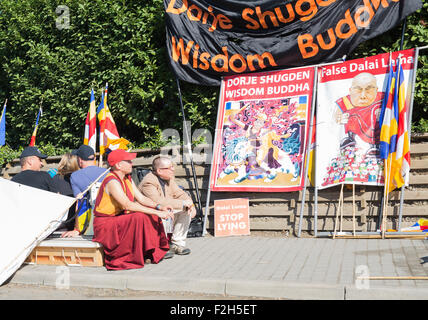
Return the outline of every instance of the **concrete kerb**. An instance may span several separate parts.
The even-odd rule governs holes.
[[[210,279],[175,278],[164,276],[150,276],[144,275],[135,270],[117,271],[113,272],[100,268],[93,268],[71,267],[69,283],[70,287],[77,287],[128,290],[139,290],[163,292],[185,292],[222,295],[226,298],[230,296],[255,297],[273,299],[314,300],[428,300],[428,288],[392,287],[386,287],[372,286],[368,289],[359,289],[352,285],[316,283],[303,283],[280,281],[258,280]],[[58,275],[54,266],[45,266],[25,265],[10,279],[10,283],[33,285],[56,286]]]
[[[424,288],[394,287],[370,287],[370,289],[358,289],[353,285],[345,286],[345,300],[398,300],[428,300],[428,288]]]
[[[151,276],[143,275],[136,270],[116,271],[108,271],[103,268],[92,268],[70,267],[69,287],[83,287],[126,290],[142,290],[164,292],[187,292],[222,295],[226,297],[231,296],[254,297],[277,299],[321,299],[344,300],[344,287],[339,285],[290,283],[283,281],[249,280],[219,279],[200,279]],[[17,272],[11,280],[12,283],[21,284],[55,286],[57,275],[55,266],[46,266],[26,265]]]
[[[70,287],[80,287],[103,288],[118,289],[123,290],[127,289],[127,279],[130,274],[121,272],[116,273],[107,271],[105,268],[79,267],[67,267],[63,268],[56,266],[47,266],[25,265],[17,271],[10,281],[11,283],[35,285],[57,286],[59,280],[65,280],[69,283]],[[64,277],[58,277],[58,271],[62,272],[67,269],[69,273],[69,279],[65,279]]]
[[[225,280],[219,279],[200,279],[151,276],[141,274],[138,269],[134,270],[112,271],[108,271],[104,268],[94,267],[69,267],[69,278],[68,282],[70,287],[80,287],[110,289],[127,290],[140,290],[164,292],[188,292],[225,295]],[[35,285],[56,286],[58,281],[57,266],[47,266],[25,265],[10,278],[10,283],[20,284]]]
[[[310,300],[344,300],[344,285],[333,285],[318,283],[297,283],[282,281],[256,280],[247,281],[243,280],[226,280],[226,295],[235,296],[249,296],[262,297],[274,299]]]
[[[226,295],[225,292],[225,280],[219,279],[198,279],[184,278],[162,277],[140,276],[129,281],[127,288],[131,290],[141,290],[167,292],[186,292],[206,294]]]

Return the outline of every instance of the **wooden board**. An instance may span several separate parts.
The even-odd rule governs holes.
[[[104,265],[103,247],[95,248],[83,248],[61,247],[41,247],[37,246],[31,253],[25,262],[30,264],[45,265],[72,266],[95,267],[99,267]]]
[[[53,238],[42,241],[31,253],[26,260],[25,263],[44,265],[53,265],[66,266],[68,265],[89,267],[94,266],[103,266],[104,264],[103,248],[101,244],[91,241],[91,239],[86,239],[80,236],[81,237],[69,238]]]

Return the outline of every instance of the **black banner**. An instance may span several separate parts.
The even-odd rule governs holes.
[[[421,0],[282,0],[164,0],[166,15],[166,37],[170,63],[178,79],[197,84],[210,85],[220,85],[221,76],[301,66],[337,60],[353,51],[360,43],[390,30],[408,15],[422,7]]]

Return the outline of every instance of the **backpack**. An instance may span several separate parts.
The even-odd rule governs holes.
[[[147,174],[151,172],[151,170],[150,169],[140,168],[133,168],[131,173],[132,179],[137,187],[139,184]]]

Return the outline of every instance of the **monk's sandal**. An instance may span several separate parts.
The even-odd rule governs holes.
[[[187,255],[191,253],[191,250],[182,246],[176,245],[171,245],[170,252],[173,252],[174,254],[181,255]]]

